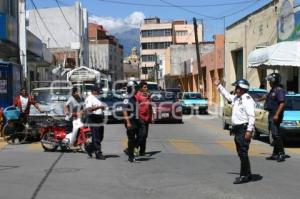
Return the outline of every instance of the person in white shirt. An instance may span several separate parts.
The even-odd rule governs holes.
[[[251,96],[247,93],[249,89],[250,85],[246,79],[240,79],[233,83],[232,86],[235,86],[235,95],[230,94],[221,84],[218,79],[215,83],[218,88],[219,92],[232,104],[232,128],[231,132],[235,135],[235,141],[236,147],[241,164],[240,177],[235,179],[234,184],[240,184],[249,182],[252,178],[250,163],[248,155],[249,146],[250,144],[255,123],[255,103]]]
[[[92,133],[92,145],[87,150],[89,157],[92,157],[92,153],[94,152],[96,157],[96,159],[105,160],[105,156],[103,156],[101,149],[101,143],[103,139],[104,135],[104,131],[103,120],[104,116],[103,109],[107,108],[106,107],[105,104],[102,103],[98,97],[99,93],[100,90],[98,86],[94,86],[92,89],[92,93],[89,95],[85,101],[85,109],[88,114],[88,122],[90,126]]]

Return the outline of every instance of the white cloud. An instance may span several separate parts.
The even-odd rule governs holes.
[[[92,15],[94,16],[89,17],[90,22],[93,22],[104,26],[104,28],[108,30],[111,33],[116,33],[123,32],[129,29],[134,28],[139,28],[139,27],[141,23],[144,19],[145,17],[144,13],[140,12],[134,12],[125,18],[120,18],[104,17],[98,16]]]

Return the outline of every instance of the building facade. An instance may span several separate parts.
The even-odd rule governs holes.
[[[49,8],[34,10],[29,10],[27,29],[31,31],[34,34],[47,45],[47,48],[54,54],[55,58],[55,64],[63,66],[67,68],[74,68],[75,66],[84,65],[88,66],[88,21],[88,17],[87,10],[83,8],[80,2],[76,2],[74,6],[66,7],[61,7],[61,11],[58,7],[53,8]]]
[[[166,53],[166,49],[172,45],[186,45],[190,44],[195,43],[194,27],[192,24],[188,24],[186,21],[180,20],[168,22],[161,22],[160,18],[154,17],[156,18],[146,18],[140,28],[141,58],[141,67],[147,67],[149,71],[156,71],[160,70],[158,77],[159,76],[164,76],[164,68],[162,63],[165,62]],[[202,26],[198,24],[198,34],[199,42],[202,41]],[[148,78],[148,75],[142,75],[141,78]],[[157,67],[161,64],[161,68]]]
[[[123,66],[123,47],[114,36],[108,35],[105,29],[100,25],[92,23],[89,23],[88,29],[89,31],[89,67],[100,71],[109,77],[114,81],[123,79],[124,75]]]
[[[24,31],[26,33],[24,38],[20,37],[20,28],[19,23],[21,22],[19,13],[20,5],[18,0],[2,0],[0,3],[0,60],[14,63],[19,64],[24,63],[24,60],[26,60],[26,71],[23,64],[24,77],[27,76],[27,80],[28,82],[48,80],[52,79],[50,66],[53,61],[53,56],[42,41],[32,32],[26,29]],[[19,45],[22,38],[26,46],[26,57],[21,51]],[[34,86],[31,84],[27,84],[29,90]]]
[[[250,53],[256,49],[268,47],[279,42],[278,37],[278,29],[277,25],[280,18],[282,6],[284,2],[289,0],[274,0],[262,7],[239,20],[226,28],[225,45],[225,71],[224,75],[227,89],[233,89],[231,83],[237,79],[244,78],[248,80],[252,87],[269,87],[265,81],[266,75],[274,71],[271,69],[267,69],[262,67],[254,68],[248,68],[248,57]],[[288,90],[299,91],[299,69],[291,67],[282,67],[278,66],[276,70],[281,74],[283,87]],[[294,5],[294,1],[289,1],[292,6]]]
[[[4,61],[9,61],[17,63],[19,63],[19,51],[18,44],[19,46],[18,37],[18,0],[1,0],[0,3],[0,47],[1,45],[0,52],[0,59]]]

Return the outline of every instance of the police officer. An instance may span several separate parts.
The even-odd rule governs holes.
[[[281,78],[279,74],[277,73],[272,73],[266,77],[266,80],[269,81],[269,84],[271,88],[270,92],[264,97],[258,101],[265,100],[266,100],[265,103],[264,108],[269,112],[268,121],[269,125],[269,129],[273,139],[273,146],[274,144],[273,152],[271,156],[266,158],[268,160],[277,160],[277,162],[280,162],[285,161],[285,155],[283,143],[282,135],[279,130],[280,124],[282,122],[285,103],[285,93],[284,89],[280,85]]]
[[[125,125],[126,130],[128,139],[128,148],[123,151],[128,155],[128,161],[131,162],[135,162],[134,150],[138,143],[139,121],[137,115],[137,104],[136,100],[135,95],[138,90],[138,86],[137,82],[133,81],[129,81],[127,85],[127,95],[123,102],[123,113]]]
[[[236,184],[240,184],[249,182],[252,178],[249,158],[248,153],[249,147],[251,140],[255,122],[255,103],[251,96],[247,93],[249,89],[249,85],[248,81],[244,79],[239,79],[231,85],[235,86],[235,95],[231,95],[221,84],[218,79],[215,83],[219,91],[228,101],[232,103],[232,133],[236,136],[234,137],[236,147],[241,164],[240,175],[233,183]]]

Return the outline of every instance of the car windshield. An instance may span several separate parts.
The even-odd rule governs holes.
[[[202,99],[202,97],[200,93],[185,93],[183,99],[189,100],[190,98],[191,100],[198,99]]]
[[[71,92],[71,90],[69,89],[49,89],[45,90],[37,90],[33,91],[33,96],[36,102],[41,103],[49,103],[53,101],[67,101],[69,96],[70,96]]]
[[[173,93],[169,92],[165,92],[161,93],[153,93],[151,96],[151,100],[154,102],[165,102],[169,101],[174,102],[176,101],[175,96]]]
[[[147,87],[148,85],[148,90],[151,91],[157,91],[158,89],[158,88],[157,84],[152,84],[148,83]]]
[[[300,111],[300,96],[286,96],[285,109],[286,110],[291,110],[296,111],[294,110]]]
[[[249,91],[249,94],[253,99],[255,101],[261,98],[268,93],[264,91]]]
[[[108,93],[104,94],[103,93],[100,97],[101,101],[104,102],[110,102],[114,101],[113,102],[122,100],[121,97],[116,94]]]

